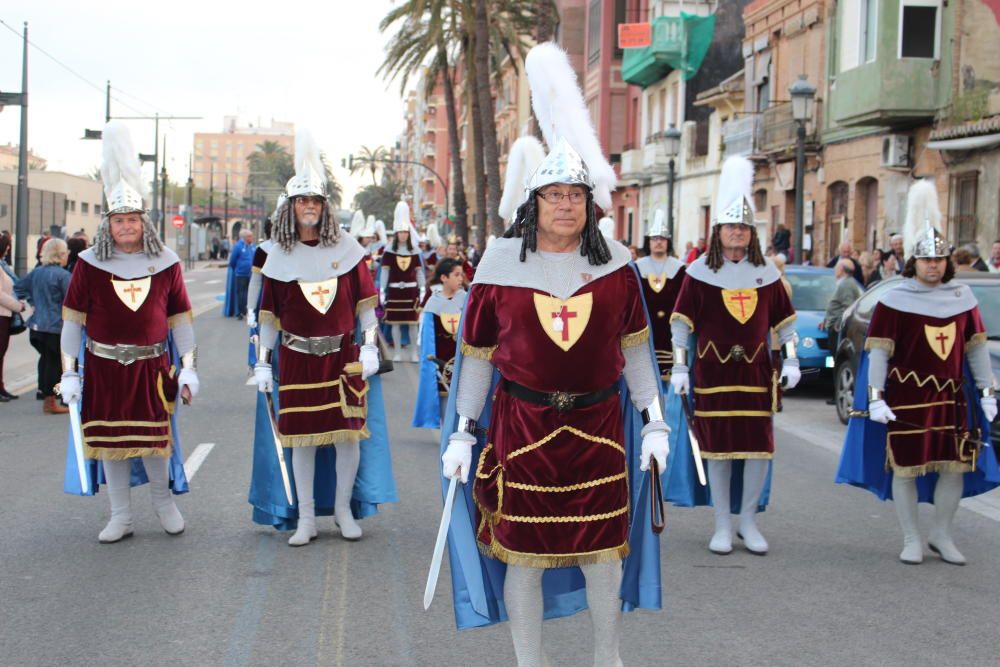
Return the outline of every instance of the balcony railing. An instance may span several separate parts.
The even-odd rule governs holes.
[[[686,34],[683,19],[679,17],[657,17],[652,24],[652,42],[649,47],[624,50],[622,65],[622,77],[626,82],[646,88],[664,77],[683,62],[686,50]]]
[[[744,115],[728,121],[722,125],[721,132],[724,144],[723,159],[732,156],[744,156],[749,155],[753,152],[754,144],[754,132],[756,119],[755,115]]]
[[[797,140],[797,123],[792,116],[791,102],[781,102],[773,105],[760,114],[757,126],[756,153],[768,153],[782,150],[794,146]],[[820,124],[821,103],[817,100],[814,104],[814,116],[811,123],[806,126],[806,142],[813,142],[816,137],[815,130]]]

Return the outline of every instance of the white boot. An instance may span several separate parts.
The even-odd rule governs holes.
[[[293,471],[298,505],[298,518],[296,531],[288,540],[289,545],[295,547],[308,545],[318,534],[316,527],[315,516],[314,481],[315,471],[316,447],[298,447],[293,449],[292,458]]]
[[[761,459],[748,459],[744,461],[743,482],[743,489],[739,527],[739,533],[747,550],[756,555],[766,555],[769,545],[757,527],[755,520],[760,498],[766,478],[769,461]]]
[[[909,564],[920,564],[923,560],[923,548],[918,526],[918,497],[915,477],[903,477],[893,474],[892,489],[895,508],[903,535],[903,548],[899,556],[900,561]]]
[[[419,363],[420,359],[419,354],[420,350],[419,339],[416,325],[409,325],[409,335],[411,356],[410,361],[414,363]]]
[[[177,507],[169,487],[169,458],[148,456],[143,458],[143,462],[150,485],[150,495],[154,510],[163,528],[167,534],[175,536],[185,532],[185,522]]]
[[[393,356],[392,358],[393,362],[399,362],[401,359],[401,349],[402,345],[401,338],[401,325],[393,324],[391,328],[393,343]]]
[[[104,461],[103,466],[111,508],[111,517],[107,525],[99,534],[99,542],[106,544],[116,542],[133,535],[133,522],[130,505],[130,486],[131,464],[130,460],[123,461]]]
[[[731,461],[708,459],[706,463],[714,510],[715,522],[715,529],[709,547],[710,551],[717,554],[724,555],[732,552],[732,523],[730,515],[730,495]]]
[[[342,537],[349,541],[358,541],[362,535],[362,529],[353,516],[351,508],[351,501],[354,484],[360,460],[360,444],[356,442],[337,444],[336,453],[335,520],[340,529]]]
[[[543,617],[542,580],[544,569],[508,565],[504,585],[504,601],[507,612],[518,667],[542,667],[542,627]]]
[[[961,566],[967,564],[964,555],[956,548],[951,535],[951,524],[962,496],[964,484],[963,473],[950,472],[952,473],[940,473],[934,492],[935,519],[929,536],[928,543],[930,550],[938,554],[942,560],[948,563]]]
[[[592,619],[594,634],[594,667],[618,667],[622,664],[619,653],[622,623],[622,615],[620,593],[622,574],[621,562],[616,561],[604,563],[580,566],[586,581],[586,596]]]

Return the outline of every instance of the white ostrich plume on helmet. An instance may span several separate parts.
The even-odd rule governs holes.
[[[512,220],[518,207],[525,201],[528,182],[546,156],[545,149],[535,136],[526,135],[518,138],[511,147],[508,159],[502,196],[498,209],[498,214],[506,221]]]
[[[388,239],[388,234],[386,226],[384,222],[380,219],[377,219],[374,224],[375,234],[378,242],[383,244],[387,243]]]
[[[613,218],[605,216],[598,221],[598,228],[607,240],[612,241],[614,240],[615,224]]]
[[[350,225],[350,234],[355,237],[361,236],[366,224],[365,216],[362,210],[359,209],[354,212]]]
[[[941,216],[937,190],[932,179],[919,179],[910,186],[907,197],[906,216],[903,230],[904,250],[907,255],[921,258],[942,257],[950,254],[942,236],[940,228]]]
[[[296,130],[294,164],[296,173],[287,183],[286,190],[289,197],[300,196],[317,196],[326,197],[326,172],[317,143],[309,130],[302,128]]]
[[[532,48],[525,59],[525,68],[531,90],[532,106],[549,150],[549,155],[542,167],[554,159],[567,164],[566,156],[558,156],[560,142],[565,141],[582,160],[589,174],[583,175],[572,174],[570,180],[560,180],[552,173],[545,179],[532,178],[532,190],[550,183],[563,182],[577,183],[585,178],[587,182],[579,183],[592,188],[595,204],[606,210],[611,208],[611,193],[618,179],[614,170],[604,155],[597,137],[574,71],[565,52],[553,42],[546,42]],[[570,170],[573,161],[568,160]]]
[[[400,200],[395,206],[393,217],[393,233],[405,231],[410,232],[410,209],[407,202]]]
[[[439,248],[442,244],[442,238],[436,224],[432,222],[428,224],[426,231],[426,239],[431,249]]]
[[[755,212],[753,206],[752,192],[754,175],[754,166],[747,158],[739,156],[728,157],[723,164],[720,175],[716,200],[715,217],[713,224],[744,224],[753,225]]]
[[[127,212],[144,212],[143,200],[148,194],[141,173],[141,166],[127,126],[122,121],[114,120],[106,124],[102,133],[102,155],[101,174],[103,186],[108,204],[106,213]]]

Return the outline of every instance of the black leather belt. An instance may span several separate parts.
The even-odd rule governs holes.
[[[536,391],[506,379],[502,379],[503,390],[516,398],[524,401],[553,408],[559,412],[564,412],[575,409],[588,407],[597,404],[618,393],[618,384],[614,385],[604,389],[588,393],[555,392],[551,393]]]

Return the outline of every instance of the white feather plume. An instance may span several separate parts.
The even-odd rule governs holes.
[[[512,220],[517,209],[525,200],[525,188],[528,180],[545,158],[546,153],[543,146],[534,136],[526,135],[518,138],[511,147],[508,159],[502,196],[498,209],[500,216],[506,221]]]
[[[148,199],[148,191],[141,173],[141,167],[138,156],[133,144],[128,127],[122,121],[112,120],[105,125],[102,134],[102,154],[101,177],[106,192],[117,185],[118,181],[123,180],[141,195],[144,199]]]
[[[298,128],[295,135],[295,151],[294,160],[296,175],[302,175],[309,169],[326,184],[325,170],[318,145],[310,130],[303,128]]]
[[[904,250],[908,256],[913,254],[917,242],[926,232],[928,224],[940,233],[941,215],[936,187],[931,179],[919,179],[910,186],[907,197],[906,216],[903,230],[904,244]]]
[[[426,237],[431,249],[436,249],[442,245],[442,238],[436,224],[432,222],[428,224],[426,231]]]
[[[364,229],[365,225],[365,217],[363,211],[359,209],[354,212],[350,225],[350,234],[356,237],[360,235]]]
[[[408,231],[410,224],[410,209],[407,202],[400,200],[395,206],[393,217],[393,232],[402,231]]]
[[[565,52],[553,42],[546,42],[533,47],[524,60],[532,95],[532,106],[549,150],[553,149],[558,139],[565,139],[576,151],[587,165],[594,184],[594,199],[598,206],[606,210],[611,208],[611,193],[615,186],[617,177],[601,148],[574,71]]]
[[[385,244],[388,240],[388,235],[386,226],[384,222],[379,218],[374,224],[377,239],[379,243]]]
[[[726,209],[739,197],[745,198],[749,207],[753,210],[753,198],[752,194],[753,188],[754,168],[752,162],[743,156],[733,156],[726,159],[722,166],[718,186],[715,212],[716,216]]]

